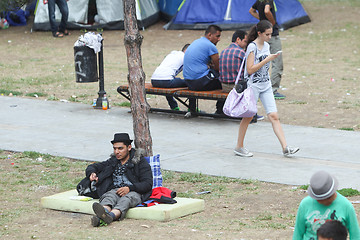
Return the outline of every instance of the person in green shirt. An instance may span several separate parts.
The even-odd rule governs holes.
[[[335,177],[324,171],[318,171],[311,177],[309,186],[307,191],[309,196],[305,197],[301,202],[299,206],[296,219],[295,228],[293,235],[293,240],[317,240],[317,231],[325,222],[336,220],[341,222],[347,229],[351,240],[360,240],[360,230],[355,211],[352,205],[348,199],[337,192],[338,186],[338,182]]]

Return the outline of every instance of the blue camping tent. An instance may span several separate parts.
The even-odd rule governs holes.
[[[277,9],[277,20],[281,28],[286,29],[303,24],[307,23],[311,21],[309,17],[299,1],[297,0],[275,0],[276,5]]]
[[[183,0],[158,0],[158,4],[160,12],[162,17],[168,20],[172,20],[171,19],[176,13],[179,7]]]
[[[236,29],[242,29],[246,30],[258,22],[248,11],[256,0],[183,0],[177,12],[170,22],[163,27],[166,29],[172,30],[189,29],[206,29],[209,24],[216,24],[225,30]],[[281,28],[285,29],[309,22],[311,21],[309,17],[298,0],[274,0],[277,10],[277,21]]]

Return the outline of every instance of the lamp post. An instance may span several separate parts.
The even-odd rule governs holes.
[[[108,99],[106,97],[106,93],[104,89],[104,75],[103,56],[103,38],[101,41],[101,48],[99,54],[98,52],[98,57],[99,75],[99,88],[98,97],[96,101],[96,106],[95,104],[94,108],[99,109],[103,109],[103,104],[106,104],[106,108],[110,108],[108,103]],[[105,101],[107,102],[104,102]]]

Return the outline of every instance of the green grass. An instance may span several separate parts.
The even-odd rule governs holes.
[[[7,95],[12,94],[14,96],[20,96],[24,94],[22,92],[10,90],[0,89],[0,95],[2,95],[9,96]]]
[[[211,231],[213,235],[215,232],[230,231],[236,232],[248,230],[253,231],[269,229],[282,230],[293,226],[295,219],[298,204],[301,200],[296,200],[294,204],[283,210],[279,204],[280,210],[272,207],[264,207],[262,198],[266,199],[263,192],[273,188],[278,192],[280,186],[264,185],[260,182],[252,180],[245,180],[233,178],[212,176],[199,173],[185,173],[162,170],[164,186],[176,191],[178,197],[182,197],[204,199],[206,203],[206,211],[214,211],[210,218],[201,214],[192,215],[175,220],[170,223],[159,223],[170,227],[179,228],[185,223],[191,222],[190,229],[196,229],[200,231]],[[29,216],[34,212],[42,211],[39,202],[40,197],[75,188],[78,183],[84,176],[84,172],[89,162],[73,160],[32,151],[26,151],[22,153],[17,153],[0,150],[0,173],[4,179],[0,183],[0,193],[7,196],[2,202],[3,210],[0,216],[0,228],[4,231],[0,232],[0,238],[7,235],[13,236],[17,234],[14,229],[15,223],[21,222],[24,217]],[[339,191],[342,195],[349,196],[359,195],[358,191],[348,188],[344,194],[344,189]],[[102,230],[87,229],[87,233],[80,231],[79,236],[92,236]],[[293,188],[287,186],[283,192],[289,192],[289,199],[294,195]],[[29,232],[29,237],[37,234],[30,231],[31,226],[26,225]],[[195,193],[207,190],[212,193],[199,195]],[[223,224],[212,220],[220,217]],[[124,223],[128,227],[133,224],[130,220]],[[302,185],[299,189],[307,189],[308,185]],[[63,220],[60,224],[68,224],[68,220]],[[234,210],[240,215],[233,216]],[[78,239],[74,236],[65,239]],[[218,239],[223,239],[220,234]],[[10,227],[5,229],[5,225]],[[306,196],[303,192],[301,195]]]
[[[339,130],[350,131],[354,131],[354,128],[346,127],[341,127],[343,128],[339,128]]]
[[[128,102],[114,103],[116,102],[112,103],[113,106],[126,107],[131,107],[131,103],[127,101]]]
[[[50,95],[47,99],[47,100],[52,101],[57,101],[60,99],[54,95]]]
[[[267,213],[263,213],[256,218],[258,220],[264,221],[268,221],[273,219],[273,216],[271,214]]]
[[[0,217],[0,226],[3,226],[14,219],[17,219],[21,217],[20,213],[26,212],[23,206],[20,202],[24,200],[24,196],[29,197],[26,204],[34,204],[38,205],[39,198],[36,194],[29,194],[40,189],[52,189],[58,192],[76,188],[76,186],[84,176],[85,169],[89,162],[73,160],[32,151],[26,151],[22,153],[10,153],[0,150],[0,156],[1,164],[8,164],[9,170],[0,168],[0,172],[5,180],[0,182],[0,192],[4,194],[4,189],[13,194],[7,200],[14,203],[16,207],[3,211]],[[162,171],[164,182],[180,184],[189,187],[184,191],[177,192],[178,197],[196,198],[205,199],[217,199],[225,197],[224,192],[229,191],[227,183],[234,183],[246,186],[245,191],[252,185],[258,184],[258,181],[237,179],[233,178],[211,176],[199,173],[180,173],[164,170]],[[195,193],[208,190],[212,193],[200,195]],[[229,193],[225,195],[228,199],[233,195]]]
[[[344,188],[337,191],[342,195],[346,197],[357,196],[359,196],[360,194],[360,192],[358,190],[350,188]]]
[[[70,96],[68,99],[68,101],[73,102],[80,102],[80,100],[76,97],[78,96]]]
[[[305,101],[301,101],[295,100],[297,101],[291,101],[288,103],[292,104],[296,104],[303,105],[308,103]]]
[[[31,62],[38,62],[36,63],[40,62],[43,62],[44,60],[45,59],[32,58],[28,60]]]
[[[245,184],[255,183],[256,181],[249,180],[245,180],[234,178],[225,177],[219,176],[221,177],[215,176],[207,175],[200,173],[181,173],[180,176],[179,181],[194,183],[200,183],[198,182],[210,184],[215,183],[227,183],[234,182],[238,183]]]
[[[29,93],[25,94],[25,96],[34,97],[44,97],[48,95],[46,93],[36,92],[31,92],[33,93]]]
[[[304,190],[307,190],[309,186],[309,184],[305,185],[303,185],[297,188]]]
[[[53,189],[57,191],[63,191],[75,188],[79,181],[83,178],[85,169],[88,163],[83,161],[77,161],[53,156],[32,151],[26,151],[22,153],[8,153],[2,150],[0,152],[1,166],[0,173],[5,181],[0,181],[0,191],[4,196],[6,188],[7,201],[11,202],[11,206],[5,207],[0,216],[0,227],[10,223],[12,220],[21,218],[21,215],[31,212],[35,209],[39,208],[39,196],[35,192],[42,189]],[[31,205],[37,206],[33,208],[27,207]],[[0,232],[0,239],[2,235]],[[4,168],[8,168],[6,171]]]
[[[82,161],[75,161],[63,158],[40,153],[31,151],[26,151],[22,153],[17,153],[13,154],[10,158],[13,163],[13,167],[17,171],[5,173],[14,176],[6,183],[8,184],[17,186],[17,185],[26,183],[29,184],[36,184],[40,186],[44,185],[47,186],[54,186],[54,183],[59,189],[66,190],[70,188],[75,188],[81,177],[75,178],[68,178],[67,173],[73,168],[82,167],[84,170],[89,163]],[[21,173],[26,172],[26,175]]]
[[[24,153],[23,151],[23,156],[21,157],[28,158],[35,160],[34,159],[44,156],[42,157],[47,157],[50,155],[44,155],[40,153],[32,151],[25,151]]]
[[[175,175],[173,171],[163,170],[161,171],[164,183],[166,181],[170,181],[174,179],[175,179]]]
[[[23,78],[20,78],[19,81],[16,82],[19,84],[23,84],[31,86],[39,86],[46,85],[46,84],[55,82],[54,79],[53,79],[49,77],[36,78],[32,77],[27,77]]]

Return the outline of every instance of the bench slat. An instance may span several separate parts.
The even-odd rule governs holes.
[[[221,89],[217,90],[207,91],[192,91],[185,87],[183,88],[157,88],[153,87],[151,83],[145,83],[145,90],[146,94],[150,94],[164,96],[172,96],[178,100],[182,104],[187,108],[190,108],[187,102],[182,100],[181,98],[193,98],[197,99],[218,100],[226,100],[228,93],[224,93]],[[200,112],[192,112],[190,113],[196,116],[202,116],[218,118],[224,118],[237,119],[239,118],[234,118],[227,116],[223,114],[215,114]],[[120,94],[130,101],[129,90],[129,85],[122,85],[117,88],[118,93]],[[167,109],[150,108],[150,111],[163,112],[173,113],[178,114],[183,114],[187,112]]]
[[[175,95],[181,97],[193,97],[205,99],[211,99],[215,100],[222,99],[226,99],[228,93],[221,92],[223,91],[221,90],[202,91],[201,91],[181,90],[175,92]]]
[[[160,88],[152,87],[151,83],[145,83],[145,90],[147,94],[166,95],[173,95],[177,97],[193,97],[203,99],[210,99],[215,100],[222,99],[226,99],[228,93],[225,93],[221,91],[223,90],[200,91],[194,91],[190,90],[189,91],[187,87],[177,88]],[[129,90],[129,86],[127,85],[122,85],[118,87],[118,92],[128,92]]]

